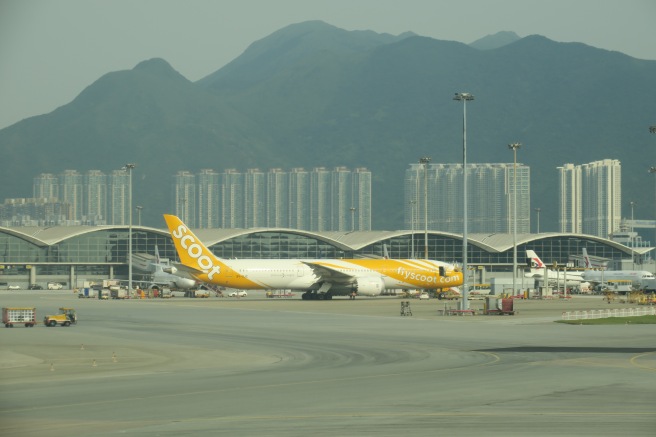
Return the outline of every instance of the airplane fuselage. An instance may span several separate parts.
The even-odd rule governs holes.
[[[314,266],[320,266],[352,277],[352,281],[341,279],[332,281],[330,292],[341,294],[359,290],[362,294],[379,294],[385,289],[398,289],[411,288],[434,289],[460,285],[462,281],[461,275],[455,272],[451,274],[440,275],[440,267],[444,270],[444,265],[438,262],[422,260],[360,259],[341,260],[337,259],[323,259],[301,260],[296,259],[282,260],[270,259],[266,260],[250,259],[248,260],[221,260],[222,266],[220,274],[213,277],[211,282],[221,286],[243,289],[279,289],[308,290],[319,289],[324,282]],[[380,289],[372,288],[376,282],[380,282]],[[198,280],[206,280],[200,275]]]
[[[605,271],[589,270],[584,272],[582,276],[585,280],[595,284],[606,283],[609,281],[626,280],[630,280],[638,283],[641,288],[645,286],[649,280],[654,280],[654,274],[647,271],[631,271],[627,270],[613,271]]]

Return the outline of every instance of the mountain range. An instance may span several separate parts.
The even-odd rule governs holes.
[[[66,169],[109,171],[134,162],[134,204],[143,205],[142,224],[164,228],[162,213],[170,213],[172,177],[178,170],[272,168],[331,166],[368,167],[373,173],[373,229],[403,228],[403,172],[422,156],[430,156],[433,163],[462,163],[462,103],[452,100],[455,92],[470,92],[476,99],[467,104],[467,162],[513,162],[508,143],[523,143],[516,160],[531,167],[531,208],[541,208],[540,231],[558,231],[558,167],[565,163],[581,164],[602,159],[618,159],[622,162],[623,216],[629,215],[629,201],[635,202],[635,219],[653,217],[655,183],[647,169],[656,163],[656,135],[650,136],[648,126],[656,124],[656,61],[644,60],[578,43],[559,43],[538,35],[520,38],[510,31],[488,36],[471,44],[439,40],[408,33],[396,36],[368,31],[347,31],[317,20],[290,25],[250,45],[244,53],[217,71],[196,82],[190,82],[163,59],[145,60],[130,70],[107,73],[83,90],[74,100],[48,114],[32,117],[0,130],[0,151],[3,163],[0,175],[0,198],[31,197],[32,178],[41,173],[59,173]]]

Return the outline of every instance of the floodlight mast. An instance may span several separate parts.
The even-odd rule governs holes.
[[[132,224],[132,171],[137,165],[133,163],[129,163],[124,165],[123,170],[128,171],[128,181],[129,187],[128,191],[129,197],[128,201],[129,219],[128,251],[128,292],[131,293],[132,291]]]
[[[463,102],[463,179],[463,252],[462,256],[463,260],[462,270],[463,276],[463,283],[462,300],[461,309],[469,309],[468,295],[467,268],[467,252],[468,248],[467,233],[468,220],[467,197],[467,155],[466,114],[466,102],[469,101],[474,100],[474,96],[469,93],[455,93],[454,100]]]
[[[517,149],[521,148],[521,143],[513,143],[508,145],[509,149],[513,150],[514,159],[513,170],[513,295],[517,294],[516,284],[517,262],[517,244],[516,240],[517,222],[517,197],[516,193],[517,187],[516,175],[517,165]]]
[[[425,250],[424,259],[428,259],[428,211],[428,190],[427,186],[428,180],[428,165],[432,159],[429,157],[423,157],[419,159],[419,163],[424,165],[424,211],[425,233],[424,246]]]
[[[654,208],[654,214],[655,224],[654,228],[655,236],[655,245],[656,243],[656,166],[651,166],[648,171],[650,174],[654,174],[655,178],[654,179],[654,193],[655,197]],[[649,127],[649,132],[653,134],[656,134],[656,125],[653,125]],[[656,273],[656,261],[655,264],[654,269],[655,275]]]

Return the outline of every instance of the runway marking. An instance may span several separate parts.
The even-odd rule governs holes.
[[[251,390],[266,389],[322,383],[353,381],[367,379],[384,378],[407,375],[403,372],[394,372],[385,374],[357,376],[338,378],[313,380],[274,384],[269,384],[245,387],[241,386],[223,389],[217,389],[178,393],[149,396],[141,396],[92,402],[59,404],[39,407],[30,407],[14,409],[0,409],[0,414],[28,411],[50,410],[64,408],[72,408],[72,407],[118,403],[129,401],[141,401],[151,399],[158,399],[200,395],[214,393],[229,392],[243,390]],[[427,370],[418,373],[429,374],[433,373],[450,372],[456,370],[472,369],[492,365],[500,361],[500,356],[489,352],[472,351],[492,358],[490,361],[466,366]]]
[[[637,363],[638,360],[643,357],[656,354],[656,352],[648,352],[646,353],[637,355],[631,358],[629,361],[632,365],[638,368],[649,371],[656,372],[656,367],[652,367],[644,365]]]

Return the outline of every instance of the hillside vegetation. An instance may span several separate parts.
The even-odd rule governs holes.
[[[433,162],[453,163],[462,161],[462,104],[451,100],[455,92],[471,92],[476,99],[468,104],[468,162],[513,162],[507,143],[522,142],[517,160],[532,167],[532,207],[541,207],[541,231],[557,231],[557,166],[570,162],[578,164],[609,158],[622,161],[625,214],[630,200],[636,202],[635,218],[649,218],[653,213],[653,177],[646,170],[656,163],[656,135],[649,135],[648,126],[656,123],[655,63],[576,43],[559,43],[534,35],[502,44],[478,42],[477,47],[408,34],[395,36],[365,31],[346,31],[321,22],[306,22],[286,27],[251,45],[238,59],[193,84],[162,59],[146,60],[130,70],[107,73],[82,92],[76,99],[48,114],[30,118],[0,131],[0,150],[4,159],[0,176],[0,198],[31,196],[32,178],[42,172],[57,173],[67,169],[112,171],[131,161],[138,164],[134,174],[135,203],[143,205],[143,224],[163,227],[162,213],[170,213],[171,176],[180,170],[248,168],[336,166],[367,167],[374,173],[373,224],[374,229],[401,229],[402,223],[404,170],[421,156],[431,156]]]

